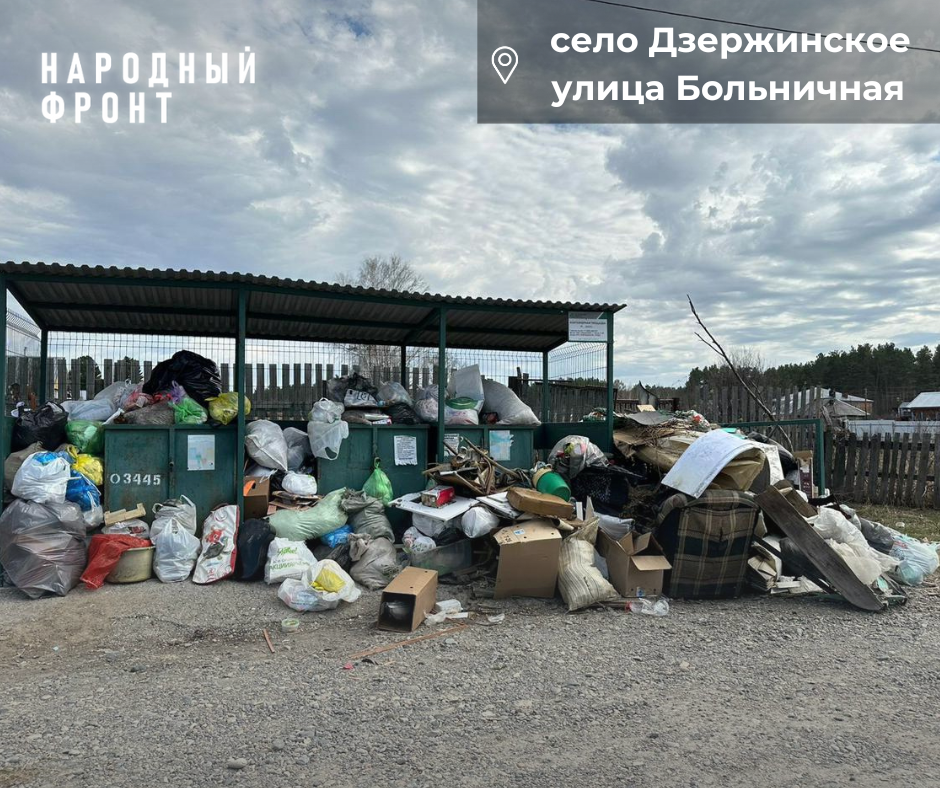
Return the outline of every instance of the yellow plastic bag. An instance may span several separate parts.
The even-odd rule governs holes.
[[[237,392],[228,392],[207,400],[208,404],[209,414],[212,419],[222,424],[228,424],[237,417],[238,411],[238,398],[239,396]],[[245,416],[251,413],[251,403],[248,397],[244,397]]]
[[[77,454],[71,466],[77,471],[81,473],[98,486],[103,485],[104,470],[103,463],[101,459],[92,455],[86,454]]]
[[[314,580],[312,581],[311,585],[315,590],[333,593],[337,593],[345,587],[346,583],[341,577],[334,572],[327,566],[323,566]]]

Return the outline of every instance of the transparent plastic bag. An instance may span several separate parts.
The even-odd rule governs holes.
[[[239,396],[237,392],[228,392],[219,395],[208,400],[208,408],[209,416],[214,420],[224,425],[228,424],[237,418],[238,412]],[[249,415],[251,411],[251,402],[246,396],[244,400],[245,416]]]
[[[188,396],[184,396],[182,400],[177,404],[173,405],[176,424],[204,424],[208,419],[208,415],[205,409],[194,400]]]
[[[16,497],[42,504],[47,503],[64,503],[68,484],[71,474],[71,468],[67,459],[61,455],[50,452],[38,452],[27,458],[17,472],[12,485],[12,494]]]
[[[130,394],[138,387],[128,379],[116,382],[106,387],[96,394],[94,400],[105,400],[111,403],[114,409],[121,407],[126,401]]]
[[[895,538],[894,546],[891,551],[891,555],[899,560],[899,564],[893,575],[901,583],[911,586],[918,586],[938,569],[938,557],[936,546],[917,541],[905,535],[898,533]]]
[[[160,581],[166,583],[183,581],[189,577],[193,570],[200,551],[200,541],[195,535],[177,521],[173,519],[155,535],[152,535],[151,540],[155,548],[153,564],[154,571]]]
[[[293,427],[288,427],[283,430],[284,437],[288,448],[288,470],[297,472],[311,455],[310,442],[307,432]]]
[[[66,500],[78,505],[84,513],[96,507],[101,507],[101,495],[96,485],[87,477],[73,468],[66,487]]]
[[[174,522],[178,524],[190,533],[195,535],[198,524],[198,518],[195,504],[186,495],[182,495],[176,499],[169,499],[161,503],[153,504],[152,511],[154,516],[151,528],[151,539],[157,535]]]
[[[99,486],[103,485],[104,479],[104,471],[103,462],[100,458],[87,454],[79,454],[72,460],[72,465],[73,469],[89,478],[95,485]]]
[[[110,535],[122,535],[131,536],[142,539],[151,539],[151,528],[145,521],[138,519],[131,519],[104,526],[102,533]]]
[[[294,495],[309,497],[317,495],[317,481],[312,475],[293,472],[287,472],[281,482],[283,490]]]
[[[0,563],[13,584],[31,598],[35,599],[48,592],[63,596],[77,584],[86,565],[87,553],[85,539],[86,529],[79,507],[70,503],[41,504],[25,500],[14,500],[0,515]]]
[[[658,597],[646,597],[630,601],[628,605],[630,612],[637,613],[659,617],[667,616],[669,612],[669,602],[668,598],[664,596]]]
[[[12,452],[6,459],[4,463],[4,489],[9,491],[17,472],[28,457],[36,453],[43,451],[42,445],[38,442],[34,442],[20,451]]]
[[[335,460],[338,456],[342,441],[349,436],[349,424],[345,421],[341,420],[329,423],[318,421],[309,421],[307,428],[308,439],[311,451],[314,457],[329,460]]]
[[[114,414],[117,408],[109,399],[96,399],[84,401],[67,401],[62,403],[62,407],[69,413],[68,421],[83,420],[104,422]]]
[[[382,384],[378,391],[377,398],[383,406],[389,406],[399,404],[403,404],[413,408],[414,400],[402,384],[397,382],[387,382]]]
[[[460,523],[460,528],[468,538],[478,538],[486,535],[492,532],[499,524],[499,518],[493,511],[484,506],[474,506],[462,515]]]
[[[257,420],[248,424],[245,442],[247,451],[252,460],[263,466],[286,472],[288,468],[288,452],[286,440],[280,427],[269,420]]]
[[[379,500],[387,506],[394,497],[391,481],[381,468],[381,462],[377,457],[373,464],[374,470],[363,486],[363,492],[370,496]]]
[[[316,402],[308,415],[308,421],[324,423],[331,423],[340,420],[344,411],[344,405],[340,402],[336,402],[326,398],[323,398]]]
[[[95,421],[70,418],[66,425],[66,431],[67,441],[76,447],[80,453],[90,454],[97,456],[103,454],[104,446],[104,427],[102,421]]]
[[[402,537],[402,543],[405,554],[412,555],[429,552],[437,548],[437,544],[435,540],[422,534],[417,528],[411,525],[404,533]]]
[[[328,610],[336,608],[341,601],[354,602],[360,597],[361,593],[354,581],[334,560],[323,559],[307,569],[300,580],[284,580],[278,590],[278,597],[291,609],[303,612]]]

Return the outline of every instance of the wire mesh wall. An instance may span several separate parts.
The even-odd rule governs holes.
[[[180,350],[190,350],[215,361],[219,365],[224,392],[235,389],[235,342],[234,338],[52,332],[49,336],[46,393],[39,395],[40,375],[38,355],[16,356],[7,353],[7,403],[90,398],[110,384],[118,380],[146,381],[155,365]],[[326,383],[335,376],[344,376],[355,371],[371,379],[376,386],[387,381],[402,381],[414,395],[421,388],[438,383],[437,348],[406,347],[404,379],[402,375],[400,347],[390,346],[330,344],[296,341],[247,339],[246,348],[245,390],[256,416],[280,419],[305,419],[314,401],[325,394]],[[549,421],[578,421],[595,407],[606,405],[606,346],[602,343],[569,343],[549,353],[549,378],[551,393]],[[542,354],[537,352],[448,349],[445,357],[448,370],[476,364],[484,376],[509,386],[541,416],[542,396]]]

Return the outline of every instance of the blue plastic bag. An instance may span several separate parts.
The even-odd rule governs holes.
[[[326,534],[321,538],[322,542],[331,548],[334,548],[340,545],[348,542],[349,537],[352,532],[352,526],[347,524],[338,529]]]
[[[101,506],[101,493],[92,481],[78,471],[72,470],[66,489],[66,500],[78,504],[83,512],[87,512],[97,506]]]

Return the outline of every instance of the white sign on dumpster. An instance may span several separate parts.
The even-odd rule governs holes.
[[[568,312],[568,342],[608,342],[608,324],[603,313],[595,312]]]

